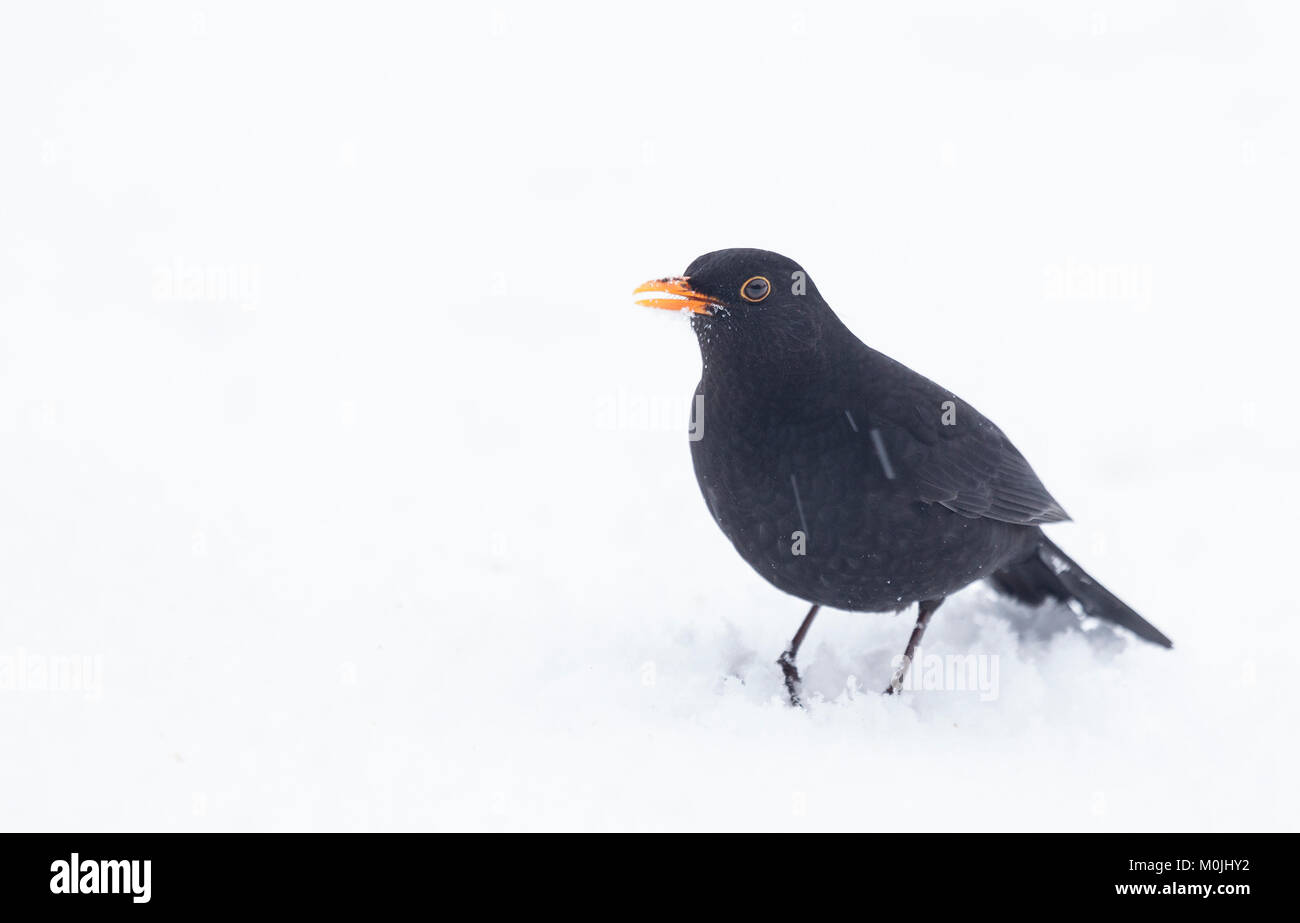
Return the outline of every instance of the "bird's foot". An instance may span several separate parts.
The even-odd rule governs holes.
[[[800,696],[801,680],[794,662],[794,655],[792,651],[786,650],[777,661],[782,670],[791,706],[802,708],[803,706]]]
[[[902,689],[904,680],[910,665],[910,656],[904,656],[902,663],[894,673],[889,685],[883,692],[884,695],[891,695],[898,694]]]

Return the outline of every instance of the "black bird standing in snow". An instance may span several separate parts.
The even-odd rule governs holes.
[[[1087,614],[1124,626],[1146,640],[1171,648],[1170,640],[1086,573],[1045,536],[1040,526],[1069,518],[1000,429],[957,396],[861,342],[837,317],[799,264],[774,252],[752,249],[725,249],[700,256],[681,276],[655,280],[637,288],[647,306],[689,311],[703,359],[703,374],[696,390],[696,438],[691,445],[696,476],[713,518],[744,559],[773,585],[812,604],[780,662],[792,703],[800,704],[796,655],[821,605],[852,611],[899,611],[917,602],[918,619],[887,693],[898,691],[928,621],[946,597],[976,580],[987,578],[1002,592],[1027,603],[1076,600]]]

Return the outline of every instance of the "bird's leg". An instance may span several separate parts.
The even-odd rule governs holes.
[[[800,680],[799,674],[795,664],[795,659],[802,643],[816,615],[820,608],[820,604],[813,604],[805,617],[793,638],[789,647],[780,657],[777,662],[782,669],[791,704],[796,707],[803,707],[799,696]]]
[[[884,694],[893,694],[900,691],[916,649],[925,631],[931,617],[943,602],[945,597],[941,597],[935,600],[924,600],[919,603],[917,620],[906,647],[901,664],[895,673],[889,686],[884,690]]]

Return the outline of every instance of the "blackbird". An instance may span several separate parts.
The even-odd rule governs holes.
[[[978,579],[988,579],[997,590],[1032,606],[1049,598],[1074,603],[1087,614],[1120,625],[1150,642],[1172,648],[1168,638],[1091,577],[1044,534],[1041,525],[1070,519],[1001,430],[958,396],[861,342],[833,312],[801,265],[778,253],[755,249],[724,249],[693,260],[683,276],[662,278],[637,287],[643,306],[688,311],[704,363],[693,404],[690,442],[696,476],[711,515],[745,561],[774,586],[812,605],[779,662],[792,704],[800,705],[799,675],[794,660],[820,607],[872,612],[899,611],[918,603],[916,624],[886,693],[897,693],[928,622],[945,598]]]

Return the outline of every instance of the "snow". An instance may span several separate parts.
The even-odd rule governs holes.
[[[1296,67],[1284,10],[1106,3],[1075,12],[940,4],[890,12],[774,5],[619,12],[599,6],[361,9],[136,6],[53,17],[36,8],[6,10],[0,40],[5,142],[0,148],[0,737],[0,830],[596,829],[1170,830],[1296,829],[1297,703],[1295,372]],[[806,610],[748,570],[710,520],[691,473],[686,427],[699,354],[681,317],[634,307],[630,289],[719,246],[768,246],[800,260],[847,323],[870,343],[957,391],[1005,429],[1077,522],[1048,528],[1061,547],[1176,642],[1166,652],[1052,606],[1033,613],[975,585],[940,608],[922,645],[927,656],[974,657],[990,689],[925,689],[880,696],[914,617],[822,612],[800,656],[811,707],[788,708],[775,662]]]

